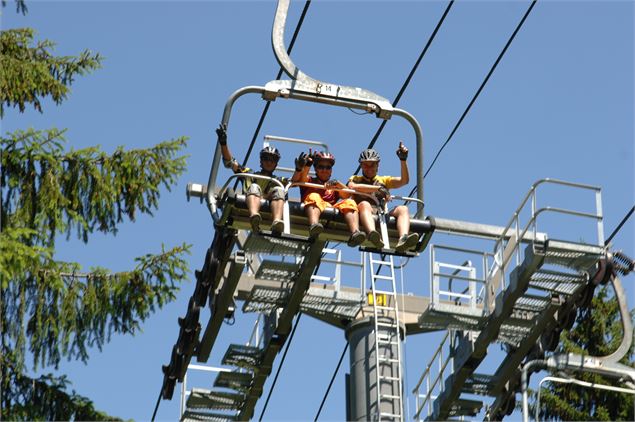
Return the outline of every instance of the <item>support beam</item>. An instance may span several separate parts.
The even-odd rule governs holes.
[[[455,359],[455,372],[446,379],[446,388],[434,402],[435,410],[431,420],[444,420],[448,418],[454,402],[458,400],[465,382],[486,356],[488,346],[497,338],[501,325],[511,315],[514,306],[519,297],[527,290],[531,276],[542,264],[544,260],[544,255],[536,254],[530,246],[525,249],[525,258],[522,264],[512,272],[508,288],[497,295],[495,311],[490,316],[476,340],[472,342],[469,338],[465,338],[458,347]]]
[[[290,331],[292,322],[294,317],[300,310],[300,306],[302,299],[310,284],[311,277],[317,265],[318,265],[325,242],[317,239],[311,246],[308,251],[298,275],[294,282],[288,297],[288,301],[279,316],[277,325],[268,343],[265,347],[260,366],[254,375],[253,384],[246,396],[245,400],[237,418],[239,420],[250,420],[253,416],[255,406],[262,393],[263,387],[267,378],[270,374],[275,358],[285,342]]]
[[[218,292],[210,291],[210,301],[211,315],[203,336],[197,349],[197,362],[206,362],[220,330],[223,320],[228,316],[229,308],[233,303],[233,296],[246,263],[246,259],[243,251],[239,251],[229,260],[229,270]]]

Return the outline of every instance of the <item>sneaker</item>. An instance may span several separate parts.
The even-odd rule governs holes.
[[[382,239],[381,240],[381,235],[378,231],[374,230],[370,232],[369,232],[367,236],[367,238],[375,247],[379,249],[383,249],[384,245]]]
[[[366,239],[366,235],[363,231],[358,230],[351,234],[351,235],[347,243],[348,247],[356,247],[363,243]]]
[[[419,239],[418,235],[415,233],[409,233],[411,234],[406,234],[400,237],[395,249],[398,252],[402,252],[414,247],[417,243]]]
[[[276,234],[280,234],[283,232],[284,228],[284,222],[281,220],[274,220],[271,226],[271,232]]]
[[[313,239],[318,238],[319,234],[323,232],[324,228],[322,224],[320,223],[315,223],[310,226],[309,231],[309,237]]]
[[[250,223],[252,231],[252,232],[257,233],[260,231],[260,224],[262,220],[261,214],[257,213],[255,214],[250,216]]]

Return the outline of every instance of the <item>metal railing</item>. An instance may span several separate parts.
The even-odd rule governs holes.
[[[514,213],[500,236],[496,241],[494,246],[495,264],[490,271],[489,279],[500,273],[501,283],[495,286],[494,296],[506,287],[506,270],[512,256],[516,256],[516,265],[520,264],[522,260],[520,245],[529,238],[529,243],[535,248],[537,242],[544,244],[547,240],[546,236],[542,236],[538,233],[537,224],[538,217],[545,213],[555,213],[597,220],[597,235],[598,241],[597,245],[604,247],[604,236],[601,191],[600,187],[548,178],[538,180],[533,184]],[[550,184],[591,191],[594,193],[596,213],[590,213],[567,209],[548,206],[539,208],[537,204],[537,191],[540,186],[546,184]],[[531,207],[530,217],[526,224],[521,228],[520,216],[529,203]]]
[[[453,359],[455,344],[455,336],[453,330],[448,330],[434,353],[412,392],[415,396],[415,403],[416,411],[413,418],[417,420],[427,403],[427,416],[433,413],[433,400],[444,391],[444,383],[446,368],[449,372],[453,371]],[[422,385],[425,389],[423,393],[421,391]],[[438,391],[436,395],[432,393]],[[423,399],[420,403],[421,397]]]
[[[539,382],[535,407],[535,420],[539,422],[540,405],[540,401],[542,386],[544,382],[550,382],[579,385],[583,387],[620,393],[630,394],[635,396],[635,389],[619,387],[609,385],[594,383],[584,381],[573,378],[566,378],[551,376],[546,376]]]
[[[310,146],[316,146],[321,147],[324,151],[329,152],[329,148],[328,144],[320,141],[308,140],[303,139],[286,137],[270,135],[265,135],[264,138],[263,147],[269,146],[269,141],[273,141],[290,143],[299,144]],[[278,166],[275,171],[280,171],[292,174],[294,173],[295,169],[291,167],[286,167]]]
[[[430,245],[430,292],[431,304],[435,306],[440,304],[443,297],[451,301],[456,305],[461,306],[467,305],[469,309],[476,310],[478,304],[482,303],[484,299],[483,295],[487,288],[487,275],[490,270],[490,261],[495,256],[490,253],[478,250],[461,248],[443,245]],[[473,257],[474,261],[469,259],[462,261],[462,265],[438,261],[437,257],[440,250],[460,253],[463,258],[467,256]],[[442,280],[447,281],[446,291],[442,287]],[[443,272],[442,269],[450,269],[451,273]],[[484,308],[487,313],[488,311],[486,304]],[[467,272],[467,275],[460,275]],[[480,273],[480,277],[476,275]]]
[[[191,390],[187,390],[187,371],[194,370],[217,373],[222,372],[232,372],[230,369],[218,367],[209,366],[194,364],[189,364],[181,385],[181,390],[179,406],[179,420],[181,420],[186,408],[186,403],[187,397],[191,394]]]

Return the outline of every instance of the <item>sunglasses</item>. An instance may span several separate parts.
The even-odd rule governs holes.
[[[273,156],[264,156],[260,159],[263,161],[276,162],[277,164],[278,160]]]
[[[316,166],[316,169],[319,170],[331,170],[332,168],[332,166],[325,166],[320,165]]]

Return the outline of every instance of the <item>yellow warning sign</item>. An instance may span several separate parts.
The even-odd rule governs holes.
[[[383,294],[375,294],[377,307],[378,306],[387,306],[387,295],[382,293]],[[368,298],[368,304],[372,306],[375,302],[372,292],[368,292],[367,296]]]

